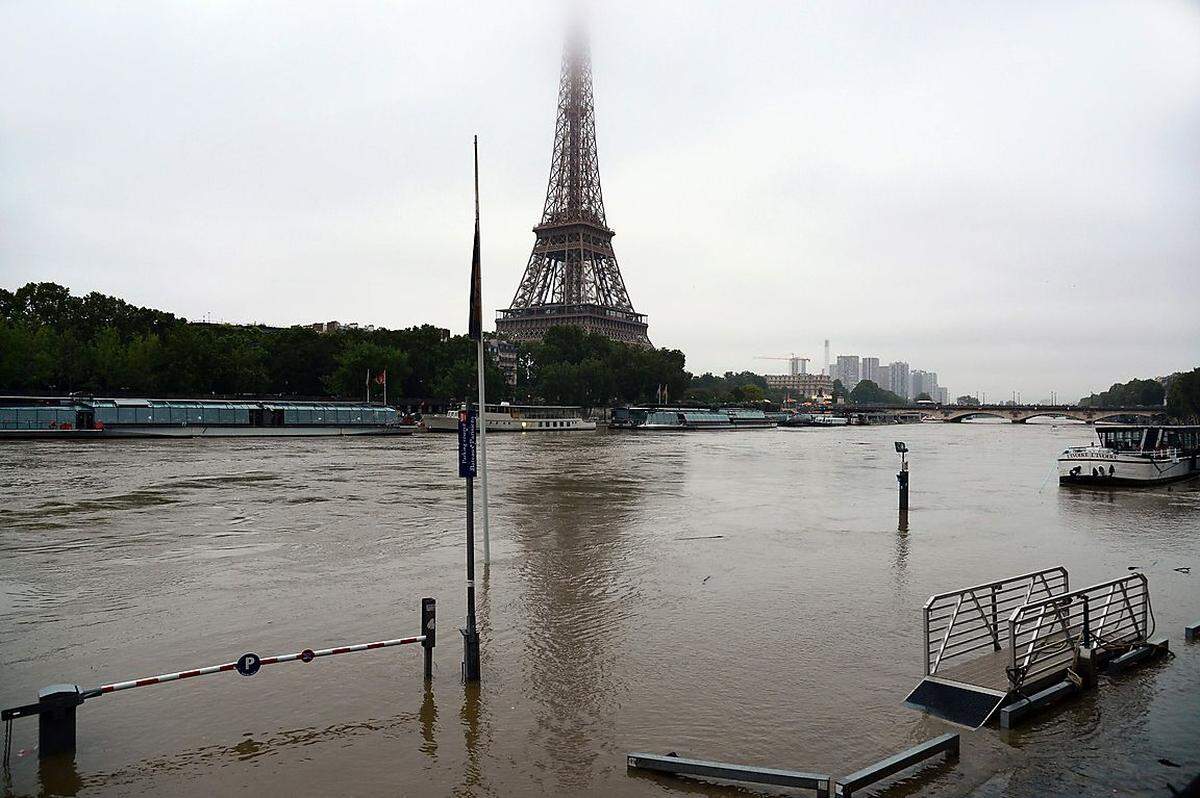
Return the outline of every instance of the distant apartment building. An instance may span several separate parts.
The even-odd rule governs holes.
[[[805,399],[815,397],[827,397],[831,395],[833,379],[829,375],[815,374],[788,374],[784,375],[764,375],[768,388],[787,391],[795,398]]]
[[[869,380],[877,384],[879,383],[878,376],[880,365],[879,357],[864,357],[861,359],[860,378],[863,380]]]
[[[948,391],[939,386],[937,373],[920,369],[910,369],[909,362],[895,361],[883,366],[878,357],[862,357],[850,355],[840,355],[830,366],[829,382],[840,381],[847,391],[851,391],[861,380],[870,380],[883,389],[890,391],[906,401],[911,401],[923,393],[928,394],[933,401],[945,404],[949,400]],[[783,379],[783,377],[769,377],[767,379]]]
[[[911,385],[909,371],[909,363],[896,361],[889,364],[888,368],[889,384],[884,387],[906,400],[911,399]]]
[[[938,394],[937,373],[917,369],[912,371],[910,376],[911,384],[911,389],[910,399],[914,399],[923,393],[928,394],[931,400],[935,400]]]
[[[933,398],[941,405],[945,405],[949,404],[949,393],[947,387],[939,387],[937,395]]]
[[[851,391],[861,379],[860,372],[860,358],[857,356],[837,356],[836,363],[833,367],[835,372],[834,379],[840,380],[847,391]]]

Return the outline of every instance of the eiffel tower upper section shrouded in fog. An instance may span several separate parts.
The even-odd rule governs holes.
[[[585,39],[577,34],[569,38],[563,56],[553,154],[546,198],[540,223],[533,230],[537,237],[527,265],[510,307],[498,312],[497,333],[514,341],[539,340],[551,326],[575,325],[617,341],[649,347],[646,316],[634,310],[612,247],[613,230],[608,228],[599,176],[595,128],[590,57]]]

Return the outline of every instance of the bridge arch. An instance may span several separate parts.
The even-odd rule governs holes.
[[[1069,419],[1079,421],[1089,421],[1094,419],[1085,418],[1083,413],[1061,410],[1048,410],[1046,411],[1037,411],[1022,415],[1016,422],[1023,423],[1032,419],[1043,417],[1063,419]]]
[[[1126,416],[1132,416],[1148,420],[1152,420],[1163,414],[1162,411],[1148,410],[1119,409],[1112,411],[1103,411],[1095,410],[1085,419],[1093,422]],[[1083,417],[1082,413],[1075,417]]]
[[[952,413],[947,415],[945,419],[947,422],[958,423],[974,417],[989,417],[998,418],[1002,420],[1010,420],[1003,413],[984,409],[972,409],[957,413]]]

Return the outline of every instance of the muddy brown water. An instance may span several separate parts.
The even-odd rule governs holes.
[[[251,678],[227,673],[104,696],[79,709],[79,750],[73,762],[37,763],[35,720],[15,721],[11,768],[2,781],[7,794],[169,795],[736,795],[740,788],[626,772],[627,751],[652,751],[843,775],[950,727],[900,705],[922,674],[920,607],[929,594],[1056,564],[1066,564],[1076,587],[1141,569],[1150,579],[1156,622],[1178,656],[1116,681],[1017,732],[965,731],[959,765],[934,764],[889,785],[887,795],[1161,795],[1200,772],[1200,649],[1182,642],[1183,625],[1200,621],[1200,482],[1123,492],[1060,488],[1052,475],[1055,453],[1092,436],[1087,426],[975,424],[647,435],[575,433],[491,437],[492,561],[479,578],[484,682],[476,692],[459,680],[464,602],[464,486],[455,474],[455,437],[427,435],[398,440],[127,441],[6,445],[0,456],[0,705],[24,704],[48,683],[98,684],[229,661],[250,650],[263,655],[416,634],[420,596],[437,597],[440,634],[431,689],[420,679],[420,649],[404,647],[267,667]],[[911,448],[912,504],[908,532],[897,531],[894,438]]]

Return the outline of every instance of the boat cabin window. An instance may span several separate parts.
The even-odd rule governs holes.
[[[1187,452],[1194,452],[1200,445],[1200,428],[1170,428],[1162,430],[1162,437],[1160,443],[1161,448],[1172,448],[1181,449]]]
[[[46,406],[44,407],[10,407],[0,408],[0,429],[53,429],[72,428],[78,421],[76,408]]]
[[[1098,434],[1104,447],[1116,451],[1140,451],[1144,429],[1134,429],[1124,429],[1102,430]]]

